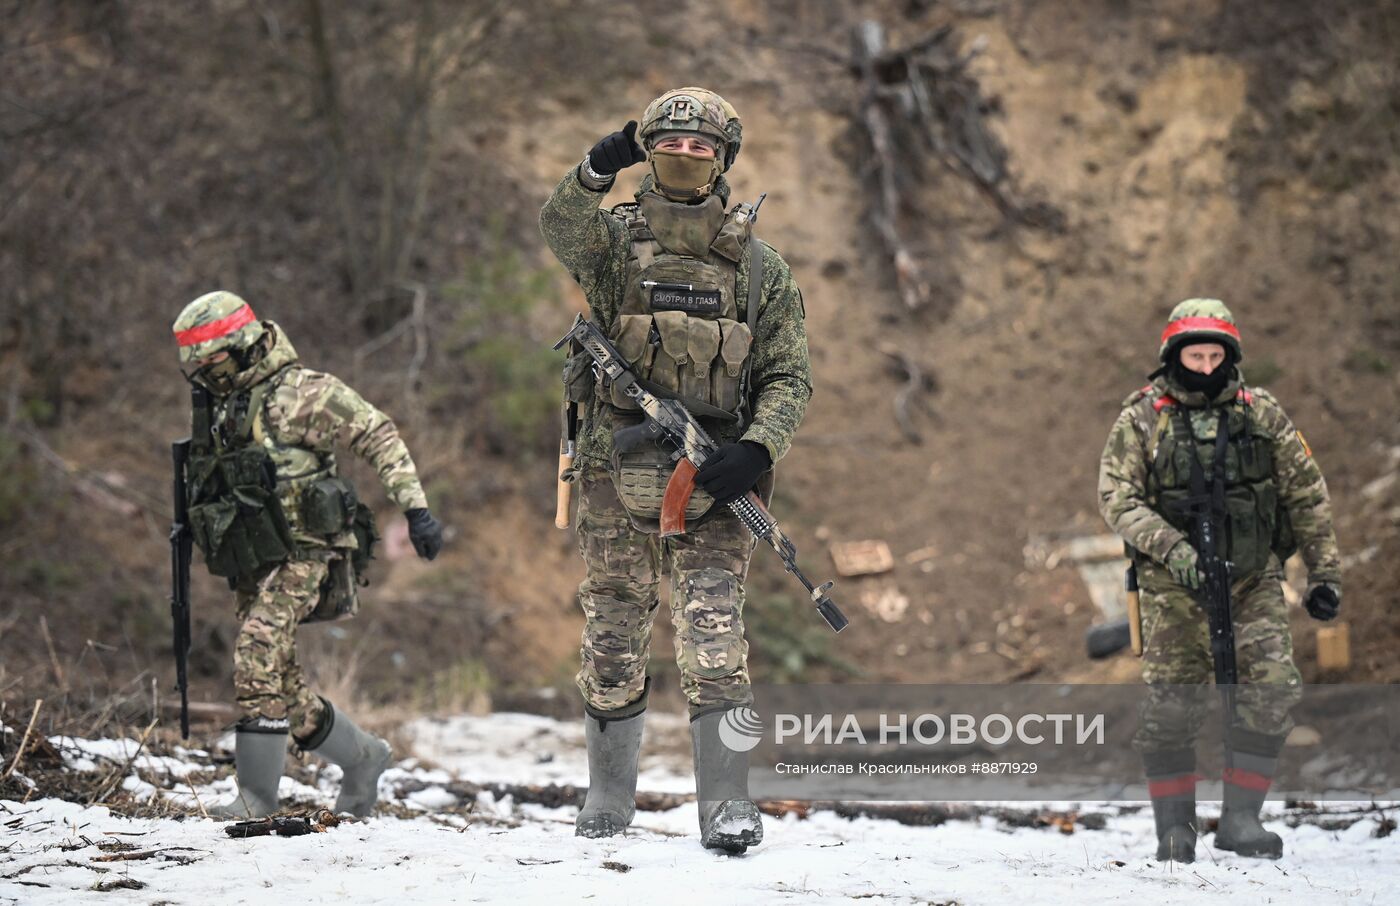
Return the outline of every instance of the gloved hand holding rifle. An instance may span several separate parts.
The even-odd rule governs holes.
[[[697,475],[724,449],[708,436],[695,417],[677,400],[663,399],[645,387],[633,373],[621,354],[595,324],[578,315],[572,329],[553,347],[558,350],[571,341],[588,354],[613,388],[631,397],[646,416],[641,424],[618,432],[614,442],[620,450],[650,440],[663,440],[675,448],[679,460],[665,491],[660,522],[662,538],[685,532],[685,507],[695,489]],[[727,501],[727,505],[756,537],[770,545],[783,561],[786,569],[805,587],[821,616],[834,631],[840,632],[849,622],[827,593],[834,583],[828,582],[815,586],[796,566],[796,550],[755,492],[749,490]],[[738,444],[737,449],[725,450],[723,460],[735,459],[737,468],[710,469],[714,479],[727,485],[734,474],[746,471],[747,452]],[[718,488],[724,496],[728,488]]]

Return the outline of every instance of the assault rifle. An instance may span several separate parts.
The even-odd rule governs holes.
[[[340,819],[327,809],[318,809],[311,813],[302,815],[276,815],[263,818],[241,821],[225,826],[224,830],[229,837],[237,839],[272,835],[286,837],[299,836],[315,833],[323,833],[329,828],[338,826]]]
[[[659,440],[673,446],[678,462],[663,496],[660,534],[664,537],[684,532],[685,507],[694,490],[696,472],[718,448],[693,415],[678,401],[660,397],[644,386],[628,367],[626,360],[596,325],[579,315],[568,333],[553,347],[558,350],[571,341],[588,353],[611,386],[633,399],[644,414],[643,423],[619,433],[618,440],[624,445]],[[783,532],[756,493],[751,492],[730,502],[728,507],[757,538],[769,544],[783,561],[786,570],[795,576],[808,592],[820,615],[834,631],[839,632],[848,625],[848,620],[827,594],[834,583],[829,581],[815,587],[796,565],[796,547]]]
[[[1222,409],[1217,427],[1209,486],[1198,455],[1192,457],[1189,496],[1178,506],[1178,511],[1189,518],[1189,541],[1197,552],[1201,584],[1196,593],[1198,602],[1206,613],[1215,680],[1222,697],[1226,759],[1230,758],[1230,732],[1235,710],[1235,693],[1238,677],[1231,591],[1231,564],[1222,554],[1221,525],[1226,512],[1226,453],[1229,441],[1228,416]]]
[[[189,738],[189,719],[187,662],[191,643],[190,568],[192,553],[192,534],[188,523],[186,475],[191,442],[188,438],[172,443],[173,483],[173,510],[174,518],[169,537],[170,542],[172,585],[170,600],[173,629],[173,651],[176,667],[176,688],[180,695],[180,727],[183,740]]]

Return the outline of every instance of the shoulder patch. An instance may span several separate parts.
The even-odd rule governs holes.
[[[1313,452],[1301,431],[1295,428],[1296,435],[1305,453],[1309,458],[1313,458]]]

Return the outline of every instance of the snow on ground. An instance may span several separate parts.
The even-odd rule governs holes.
[[[483,717],[461,716],[445,719],[424,718],[413,722],[406,727],[416,753],[425,759],[473,780],[537,784],[553,783],[586,786],[588,774],[583,722],[564,722],[533,714],[501,713]],[[650,712],[647,716],[643,749],[639,766],[638,788],[647,791],[693,793],[688,718],[681,714]]]
[[[411,729],[421,755],[443,766],[431,769],[411,758],[385,774],[381,798],[424,813],[413,819],[379,817],[303,837],[232,840],[212,819],[123,819],[105,809],[60,801],[0,802],[0,903],[46,904],[98,902],[206,904],[329,903],[558,903],[827,902],[1003,904],[1028,899],[1038,905],[1139,902],[1174,903],[1375,904],[1400,902],[1400,834],[1377,840],[1369,817],[1339,833],[1268,821],[1285,838],[1286,854],[1278,863],[1245,859],[1211,849],[1206,836],[1194,866],[1161,865],[1149,859],[1154,843],[1150,811],[1120,814],[1115,803],[1095,807],[1112,815],[1103,831],[1008,830],[989,818],[922,829],[871,819],[846,820],[829,813],[765,820],[766,840],[741,858],[714,854],[698,846],[694,805],[659,813],[640,813],[629,835],[600,842],[572,837],[573,808],[550,809],[481,794],[473,818],[433,813],[458,802],[448,787],[454,780],[576,783],[584,778],[580,732],[576,726],[519,714],[416,723]],[[186,760],[152,758],[144,775],[155,780],[167,765],[169,782],[160,790],[133,775],[125,781],[136,793],[193,801],[183,777],[207,767],[193,750]],[[119,740],[81,741],[55,738],[74,770],[105,757],[124,763],[132,749]],[[286,778],[281,794],[307,804],[330,804],[336,771],[328,768],[307,784]],[[647,773],[661,788],[682,789],[681,761],[673,754],[650,762]],[[104,861],[103,841],[121,841],[158,856],[137,861]],[[228,780],[195,786],[204,801],[232,788]],[[114,882],[141,888],[96,891]]]

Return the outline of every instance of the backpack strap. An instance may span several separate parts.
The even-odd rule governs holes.
[[[237,430],[238,441],[246,443],[250,440],[261,445],[266,437],[265,416],[265,402],[268,396],[276,390],[294,363],[288,363],[252,388],[248,398],[247,409],[243,414]]]

